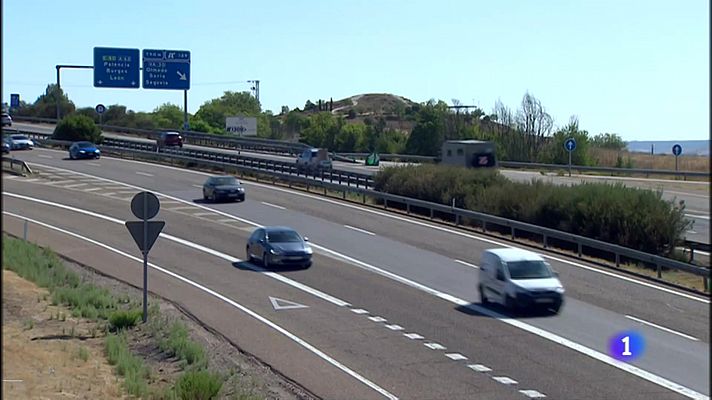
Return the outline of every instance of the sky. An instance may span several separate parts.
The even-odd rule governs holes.
[[[204,102],[222,95],[224,91],[250,91],[248,80],[260,80],[260,99],[263,109],[279,113],[283,105],[303,108],[306,100],[340,99],[363,93],[393,93],[421,103],[432,99],[476,105],[489,113],[497,100],[516,110],[527,91],[538,99],[560,128],[575,114],[582,128],[593,134],[605,132],[620,134],[624,140],[709,140],[710,124],[710,19],[709,0],[544,0],[459,1],[385,0],[267,0],[255,1],[215,0],[192,1],[178,0],[108,1],[2,0],[2,102],[10,102],[10,93],[19,93],[23,101],[34,102],[56,78],[56,64],[93,65],[93,47],[183,50],[191,51],[191,85],[188,95],[188,113],[195,113]],[[92,69],[61,70],[61,85],[77,107],[122,104],[135,111],[151,111],[165,102],[183,106],[182,90],[94,88]]]

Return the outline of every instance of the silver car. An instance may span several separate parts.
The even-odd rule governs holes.
[[[258,258],[264,267],[268,268],[278,265],[292,265],[306,267],[310,267],[312,263],[312,256],[313,252],[311,248],[308,244],[308,238],[302,238],[297,232],[290,228],[281,226],[257,228],[248,240],[246,247],[246,254],[248,261],[253,262]]]
[[[7,125],[8,126],[12,126],[12,120],[11,116],[7,113],[3,112],[2,115],[2,125],[3,127]]]

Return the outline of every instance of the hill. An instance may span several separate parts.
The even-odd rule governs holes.
[[[344,115],[348,114],[350,110],[354,110],[356,114],[361,116],[372,115],[403,115],[407,108],[419,104],[404,97],[390,94],[360,94],[334,102],[333,106],[332,113]]]

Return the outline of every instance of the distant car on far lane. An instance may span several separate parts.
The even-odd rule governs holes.
[[[3,138],[2,143],[2,153],[5,154],[9,154],[10,152],[11,147],[8,138]]]
[[[11,116],[7,113],[3,112],[2,115],[2,125],[3,127],[7,125],[8,126],[12,126],[12,120]]]
[[[223,176],[212,176],[207,179],[203,186],[203,199],[212,201],[214,202],[223,199],[245,201],[245,191],[240,181],[233,176],[229,175]]]
[[[282,226],[270,226],[256,229],[248,240],[246,247],[246,254],[248,261],[252,262],[256,259],[259,259],[264,267],[268,268],[277,265],[295,265],[309,268],[312,264],[312,256],[313,252],[308,243],[308,238],[300,236],[296,231],[291,228]]]
[[[165,147],[177,147],[182,148],[183,143],[183,139],[179,132],[162,132],[159,137],[157,141],[157,146],[159,150]]]
[[[26,136],[21,134],[14,134],[9,136],[11,150],[23,150],[27,149],[32,150],[34,146],[34,142]]]
[[[70,159],[95,158],[97,159],[100,158],[100,151],[94,143],[86,141],[73,142],[69,149],[69,155]]]

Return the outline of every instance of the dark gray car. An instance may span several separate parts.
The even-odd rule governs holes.
[[[308,244],[308,238],[302,238],[297,232],[290,228],[279,226],[259,228],[255,230],[248,240],[246,248],[246,254],[248,261],[252,262],[256,259],[260,260],[263,266],[268,268],[275,265],[295,265],[305,267],[310,267],[312,263],[311,259],[313,252],[311,248]]]
[[[245,201],[245,190],[239,181],[233,176],[228,175],[226,176],[214,176],[207,179],[203,186],[203,196],[204,200],[217,201],[223,199]]]

